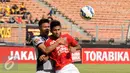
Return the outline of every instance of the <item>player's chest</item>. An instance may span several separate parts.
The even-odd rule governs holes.
[[[68,45],[68,44],[64,45],[58,45],[53,52],[54,53],[58,54],[59,55],[62,53],[68,53],[69,52]],[[50,43],[50,45],[52,45],[57,42],[54,40],[53,39]]]

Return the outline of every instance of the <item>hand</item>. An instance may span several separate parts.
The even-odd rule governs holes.
[[[41,61],[46,61],[50,58],[48,56],[42,55],[39,57],[40,62]]]
[[[60,44],[65,45],[66,43],[66,39],[62,38],[59,38],[55,41],[58,42]]]
[[[69,45],[69,49],[71,53],[77,52],[76,51],[76,49],[74,47],[70,46]]]

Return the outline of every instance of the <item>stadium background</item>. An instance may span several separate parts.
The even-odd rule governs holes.
[[[0,2],[0,10],[1,10],[5,8],[5,16],[1,11],[0,17],[0,21],[2,21],[2,23],[0,23],[0,54],[0,73],[8,72],[11,73],[20,73],[35,72],[35,54],[31,45],[31,37],[34,35],[38,35],[39,33],[38,27],[37,23],[32,23],[29,21],[43,18],[48,18],[48,16],[54,19],[61,21],[63,29],[63,33],[68,33],[72,35],[81,45],[82,47],[82,51],[76,53],[74,57],[76,60],[76,65],[79,69],[81,73],[130,73],[129,66],[130,68],[130,56],[129,35],[130,29],[129,31],[130,10],[129,3],[130,5],[130,0],[11,0],[7,2]],[[30,19],[21,19],[21,21],[19,21],[19,19],[23,17],[23,14],[12,14],[6,15],[6,6],[10,6],[10,7],[15,4],[20,7],[22,2],[24,3],[24,6],[31,15]],[[34,59],[31,56],[29,60],[25,59],[25,56],[23,56],[24,61],[22,58],[18,59],[18,57],[15,57],[19,60],[14,60],[13,59],[14,65],[11,69],[5,68],[5,63],[9,58],[11,51],[13,51],[15,55],[17,51],[19,56],[22,56],[21,52],[24,51],[28,51],[27,52],[26,56],[33,55]],[[93,18],[89,20],[85,19],[80,16],[80,9],[87,5],[89,5],[93,7],[95,11],[95,14]],[[103,61],[94,59],[96,57],[97,59],[97,52],[101,52],[103,56],[104,52],[108,52],[107,53],[105,57],[109,57],[108,53],[110,52],[114,55],[116,55],[116,52],[120,52],[117,55],[121,54],[122,55],[118,56],[114,56],[110,58],[114,58],[113,60],[111,59],[113,61],[103,59]],[[15,17],[16,22],[14,23],[8,23],[8,22],[11,17]],[[54,9],[55,7],[56,13],[52,13],[52,16],[48,15],[50,11],[53,7]],[[87,56],[85,52],[90,52],[89,57],[88,55],[89,60],[86,59],[86,55]],[[120,60],[119,61],[115,60],[116,57]],[[124,61],[120,58],[119,58],[120,57],[124,58]],[[18,20],[16,19],[19,18]]]

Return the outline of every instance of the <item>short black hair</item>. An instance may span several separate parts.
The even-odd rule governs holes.
[[[44,23],[49,23],[49,20],[47,19],[41,19],[38,24],[39,26],[39,27]]]
[[[52,30],[54,27],[59,26],[61,27],[61,25],[60,21],[56,20],[53,20],[50,24],[50,29]]]

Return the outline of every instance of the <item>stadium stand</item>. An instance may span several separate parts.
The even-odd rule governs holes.
[[[46,15],[45,16],[49,13],[50,10],[46,8],[44,8],[34,1],[34,2],[30,0],[24,0],[26,7],[28,10],[29,11],[31,12],[34,18],[39,18],[37,19],[42,18],[42,15]],[[70,29],[72,28],[70,26],[68,26],[63,23],[61,24],[64,24],[63,27],[64,28],[63,31],[69,33],[72,32],[73,34],[73,36],[78,38],[81,39],[91,39],[89,38],[85,38],[87,37],[83,35],[78,32],[73,31],[73,33]],[[61,21],[62,22],[64,22],[64,20],[57,18],[59,17],[53,16],[53,18]],[[69,27],[70,27],[71,28],[67,28]],[[81,35],[76,35],[79,34]],[[32,6],[31,7],[31,5],[32,5]],[[33,8],[32,9],[32,7],[33,7]],[[69,31],[68,32],[68,30],[69,30]]]
[[[10,2],[6,2],[6,4],[4,3],[0,3],[0,6],[1,4],[3,8],[8,7],[8,11],[9,10],[12,10],[10,9],[9,8],[10,7],[11,9],[11,6],[15,6],[16,4],[16,7],[19,7],[18,10],[20,11],[21,9],[20,7],[25,7],[30,14],[31,12],[31,16],[29,16],[33,18],[29,18],[33,20],[36,18],[37,20],[41,19],[44,14],[45,18],[46,16],[49,12],[50,10],[41,6],[42,5],[38,5],[40,4],[36,2],[31,0],[24,0],[20,1],[14,0],[10,0]],[[28,22],[28,20],[24,19],[21,20],[22,16],[23,17],[23,13],[21,16],[21,12],[20,12],[17,14],[18,13],[14,14],[10,14],[7,16],[2,16],[0,20],[5,23],[4,24],[5,26],[7,22],[8,25],[8,23],[19,24],[27,24]],[[72,27],[73,26],[67,25],[63,22],[65,21],[55,16],[52,16],[54,20],[55,19],[60,20],[62,22],[63,26],[63,33],[70,33],[75,38],[86,40],[90,39],[89,40],[91,39],[89,38],[85,38],[87,37],[79,32],[72,30],[71,31]],[[14,39],[10,38],[6,39],[7,38],[1,39],[5,41],[3,42],[13,42],[14,40],[14,43],[19,43],[17,42],[16,42],[19,38]],[[20,42],[25,42],[23,39],[25,39],[26,36],[21,37],[22,39],[23,41]],[[17,33],[10,33],[12,34],[10,35],[15,34]],[[14,11],[16,10],[13,10],[13,13],[16,13]],[[14,25],[15,28],[17,25]],[[23,6],[21,5],[22,3],[23,5]],[[13,22],[15,21],[17,21],[17,22]],[[20,28],[19,25],[18,28]],[[19,37],[17,35],[15,36]],[[11,19],[11,23],[10,21]],[[14,21],[13,20],[14,18]],[[12,28],[13,30],[13,27]]]
[[[110,38],[114,38],[116,40],[120,40],[121,36],[122,38],[121,34],[122,30],[121,26],[123,25],[125,27],[124,30],[124,37],[123,39],[124,41],[127,33],[127,29],[129,22],[125,22],[130,19],[129,8],[129,3],[128,5],[129,0],[115,0],[111,1],[107,0],[78,0],[74,1],[76,0],[68,0],[70,1],[66,0],[44,0],[42,1],[46,2],[52,6],[56,7],[59,11],[60,11],[66,16],[71,19],[77,24],[79,25],[77,26],[80,26],[85,30],[91,34],[95,37],[96,37],[96,32],[95,28],[96,26],[101,27],[99,26],[104,27],[113,26],[117,26],[119,27],[107,28],[103,28],[99,29],[98,36],[98,40],[109,40]],[[80,10],[83,6],[87,6],[85,5],[89,5],[93,7],[95,11],[95,15],[91,20],[87,20],[83,19],[80,15]],[[90,27],[92,28],[89,28]]]
[[[122,0],[116,1],[116,0],[109,2],[109,0],[98,0],[100,1],[92,0],[81,0],[83,1],[77,0],[78,1],[72,0],[68,0],[70,1],[64,0],[39,0],[44,2],[47,4],[52,7],[55,7],[57,10],[58,11],[63,14],[63,17],[69,18],[71,22],[75,24],[82,29],[89,35],[91,35],[91,37],[87,37],[87,35],[84,35],[77,31],[74,31],[77,29],[72,30],[72,26],[70,25],[66,25],[64,22],[64,20],[59,18],[60,17],[54,16],[52,14],[53,19],[56,19],[61,21],[63,25],[63,32],[66,33],[70,33],[72,36],[81,40],[91,40],[95,37],[97,41],[108,40],[113,39],[117,41],[125,41],[127,36],[127,31],[129,22],[128,21],[130,16],[129,12],[128,8],[129,9],[127,2],[130,2],[125,0]],[[12,14],[8,17],[1,17],[0,21],[3,22],[9,22],[9,20],[14,19],[11,17],[15,17],[18,21],[15,22],[17,23],[28,24],[33,23],[31,24],[35,24],[35,20],[39,21],[38,20],[44,17],[47,18],[47,15],[50,11],[51,10],[45,7],[44,7],[34,0],[24,0],[20,1],[16,0],[10,0],[10,2],[2,3],[0,3],[1,6],[2,4],[2,7],[11,6],[15,5],[15,4],[19,7],[24,7],[27,9],[24,11],[27,11],[25,15],[28,14],[29,11],[30,15],[26,20],[26,16],[21,23],[21,17],[23,17],[23,15],[19,14]],[[83,6],[87,6],[85,5],[89,5],[93,7],[95,11],[95,14],[93,18],[89,20],[87,20],[81,17],[80,14],[80,10]],[[2,14],[0,15],[1,16],[2,16]],[[1,7],[0,9],[1,11]],[[21,8],[20,9],[21,11]]]

